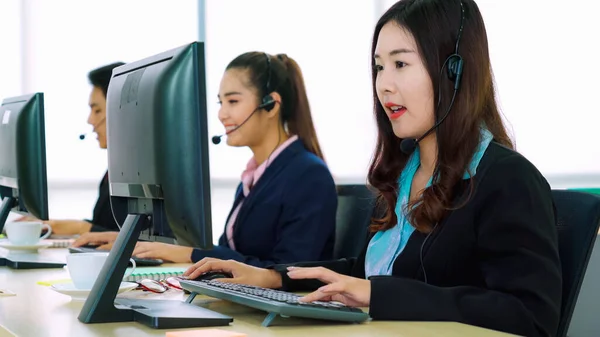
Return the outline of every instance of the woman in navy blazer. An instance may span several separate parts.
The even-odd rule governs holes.
[[[195,262],[205,257],[230,259],[261,267],[277,264],[316,260],[326,260],[332,258],[335,230],[337,196],[334,181],[324,161],[313,124],[302,74],[296,62],[285,55],[272,56],[265,53],[249,52],[239,56],[228,65],[221,82],[219,96],[221,106],[219,117],[226,130],[227,144],[231,146],[248,146],[253,153],[237,189],[233,206],[228,217],[224,232],[215,249],[205,250],[154,242],[138,242],[133,255],[143,258],[156,258],[176,262]],[[88,233],[79,238],[74,245],[101,244],[114,241],[118,232],[104,233]],[[219,143],[221,137],[215,137],[212,142]]]
[[[288,140],[287,146],[272,162],[247,195],[244,191],[245,186],[244,181],[239,185],[232,210],[228,218],[226,229],[219,241],[219,245],[212,250],[193,250],[191,261],[198,261],[205,257],[216,257],[234,260],[257,266],[265,266],[285,261],[306,261],[309,256],[320,260],[332,258],[337,197],[333,180],[327,168],[319,157],[308,151],[301,140],[294,137]]]

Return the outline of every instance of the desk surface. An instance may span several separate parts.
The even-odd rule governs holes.
[[[78,321],[77,317],[84,303],[72,301],[70,297],[53,291],[49,287],[36,284],[37,281],[69,278],[68,271],[64,269],[14,270],[6,267],[0,267],[0,287],[15,292],[16,296],[0,297],[0,326],[19,336],[77,336],[81,337],[92,336],[165,336],[165,330],[156,330],[135,322],[119,323],[85,324]],[[509,336],[506,334],[452,322],[372,322],[361,324],[341,324],[294,318],[277,318],[272,327],[262,327],[261,323],[265,316],[264,312],[232,303],[199,295],[193,303],[211,310],[233,317],[234,321],[229,326],[216,328],[246,333],[250,336],[293,336],[306,337],[308,333],[312,337],[337,335],[366,337],[371,336],[419,337],[424,336],[466,337],[471,336],[486,337]],[[185,296],[182,291],[170,290],[163,294],[148,293],[140,291],[132,291],[119,296],[125,297],[177,300],[183,300]],[[66,249],[46,249],[41,254],[62,258],[67,253]],[[0,328],[0,336],[10,336],[10,334]]]

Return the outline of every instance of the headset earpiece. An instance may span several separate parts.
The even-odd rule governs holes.
[[[454,54],[449,57],[447,66],[448,76],[450,80],[454,82],[455,86],[453,87],[457,90],[459,87],[462,76],[463,66],[463,60],[461,56],[457,54]]]
[[[276,102],[271,95],[267,95],[263,97],[262,102],[259,106],[259,108],[266,110],[267,112],[271,111],[274,107]]]
[[[266,110],[268,112],[272,110],[276,103],[272,96],[270,95],[271,69],[271,61],[270,56],[266,53],[264,53],[265,57],[266,57],[267,67],[267,80],[265,86],[265,91],[266,95],[262,98],[262,101],[258,108]]]
[[[462,56],[459,53],[459,46],[463,32],[465,16],[464,7],[462,0],[460,0],[461,12],[460,28],[457,34],[457,38],[454,53],[447,58],[444,64],[446,64],[447,68],[447,74],[449,79],[454,82],[454,90],[458,90],[460,85],[463,69],[464,64]]]

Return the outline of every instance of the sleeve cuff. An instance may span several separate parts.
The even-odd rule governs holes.
[[[230,259],[235,260],[240,262],[244,262],[244,256],[237,252],[226,247],[218,246],[214,246],[214,248],[209,250],[195,249],[192,252],[191,259],[194,263],[199,261],[204,258],[209,257],[221,259],[225,260]]]
[[[94,224],[90,221],[86,220],[84,220],[92,224],[92,227],[90,228],[90,232],[105,232],[110,230],[102,226]]]
[[[281,277],[282,285],[283,286],[279,289],[287,292],[290,288],[292,280],[288,277],[287,270],[288,264],[279,264],[277,265],[273,265],[266,268],[268,269],[272,269],[279,273]]]
[[[409,312],[404,312],[403,308],[407,307],[390,299],[390,290],[393,289],[393,298],[404,298],[406,303],[411,303],[410,301],[416,299],[402,291],[403,289],[402,283],[410,280],[405,280],[397,277],[389,276],[374,276],[369,278],[371,285],[369,312],[370,317],[375,320],[395,320],[399,317],[406,317],[413,316],[413,314]],[[393,304],[393,310],[390,310],[391,301]]]

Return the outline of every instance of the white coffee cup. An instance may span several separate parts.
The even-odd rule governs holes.
[[[67,267],[73,283],[76,288],[80,289],[91,290],[97,278],[109,255],[109,252],[92,252],[90,253],[73,253],[67,255]],[[132,274],[136,267],[136,263],[133,259],[129,259],[133,266],[130,271],[123,276],[125,278]]]
[[[51,226],[50,226],[39,221],[19,221],[6,224],[6,234],[11,244],[16,245],[35,245],[41,240],[48,238],[52,234]],[[47,229],[47,233],[40,237],[43,228]]]

